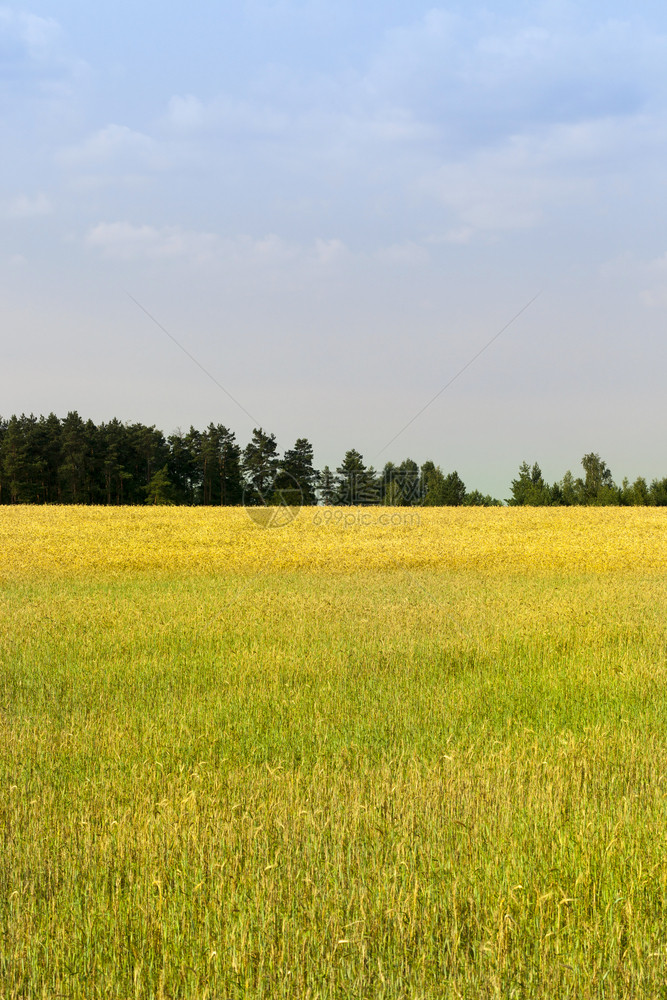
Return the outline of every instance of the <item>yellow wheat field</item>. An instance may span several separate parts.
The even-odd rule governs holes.
[[[0,998],[14,1000],[135,998],[215,1000],[505,1000],[623,1000],[667,995],[667,509],[281,509],[0,507]]]
[[[305,508],[300,511],[269,509],[255,512],[237,508],[198,508],[18,507],[0,507],[0,579],[103,575],[154,572],[193,574],[248,573],[304,569],[346,572],[359,570],[442,569],[516,573],[561,571],[657,573],[667,569],[667,508],[430,508]]]

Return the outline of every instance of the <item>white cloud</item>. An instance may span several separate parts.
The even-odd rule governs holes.
[[[134,225],[128,222],[98,223],[86,235],[86,244],[112,258],[129,261],[151,260],[172,261],[177,260],[220,265],[249,264],[255,267],[282,267],[306,259],[326,263],[339,251],[338,241],[316,241],[315,245],[307,248],[292,244],[271,233],[256,239],[245,234],[228,239],[212,233],[188,230],[175,226]]]
[[[453,214],[453,220],[442,241],[468,242],[475,233],[532,228],[542,223],[548,215],[558,212],[581,209],[604,197],[605,185],[620,182],[637,167],[642,171],[667,145],[665,128],[646,115],[628,118],[621,117],[545,126],[475,151],[425,172],[418,183],[426,195],[434,197]]]
[[[45,18],[3,4],[0,8],[0,39],[2,43],[6,67],[28,58],[34,61],[46,61],[52,59],[54,51],[60,50],[63,39],[62,29],[54,18]]]
[[[622,287],[630,290],[634,301],[638,298],[642,305],[650,309],[662,309],[667,306],[667,252],[651,259],[642,259],[633,253],[625,252],[602,263],[598,269],[601,279],[614,289]]]
[[[425,247],[411,241],[399,244],[393,244],[383,247],[376,251],[374,255],[376,260],[383,264],[394,266],[405,266],[412,267],[426,264],[429,260],[429,254]]]
[[[413,242],[387,245],[370,252],[354,252],[339,238],[317,238],[313,241],[301,244],[285,240],[273,233],[256,238],[246,235],[222,237],[214,233],[191,231],[175,226],[156,227],[149,225],[136,225],[124,222],[100,223],[90,229],[85,238],[86,245],[112,258],[127,261],[156,260],[166,262],[187,260],[197,263],[207,263],[226,268],[233,265],[252,270],[275,269],[285,274],[290,271],[299,278],[334,272],[341,266],[363,266],[372,261],[385,265],[412,268],[429,262],[429,253],[425,248]]]
[[[467,161],[443,165],[429,178],[424,181],[425,190],[437,198],[440,203],[451,210],[458,224],[447,230],[449,242],[467,242],[472,233],[531,228],[541,220],[545,200],[554,195],[549,182],[538,173],[533,172],[516,152],[508,149],[500,149],[479,154]]]
[[[52,98],[69,94],[73,83],[88,69],[83,61],[72,56],[68,51],[65,35],[59,23],[53,18],[45,18],[10,5],[0,5],[0,51],[2,55],[2,74],[5,92],[15,102],[18,97],[32,97],[36,94]]]
[[[8,201],[0,206],[0,216],[9,219],[25,219],[38,217],[50,214],[53,210],[51,203],[47,197],[42,193],[32,196],[20,195]]]
[[[315,256],[318,262],[326,265],[336,263],[343,259],[348,253],[348,249],[341,240],[333,238],[334,239],[317,239],[315,242]]]
[[[332,189],[330,205],[362,199],[365,186],[381,197],[381,184],[392,187],[399,210],[416,193],[412,217],[438,203],[447,211],[437,239],[454,244],[468,242],[477,234],[538,227],[553,210],[581,206],[595,183],[622,174],[624,164],[667,152],[667,131],[662,110],[667,39],[638,21],[619,22],[553,6],[535,10],[529,23],[474,7],[464,16],[433,8],[411,25],[388,30],[363,72],[326,73],[268,70],[240,95],[222,94],[206,102],[193,94],[174,95],[155,131],[161,151],[169,142],[182,143],[198,164],[222,163],[229,177],[249,177],[270,211],[270,198],[286,184],[289,197],[300,182],[302,192]],[[144,147],[143,156],[157,157],[157,150]]]
[[[175,95],[170,100],[166,117],[166,121],[177,130],[195,130],[205,126],[207,118],[206,108],[202,101],[192,95],[181,96]]]
[[[465,17],[434,9],[413,24],[389,31],[364,77],[364,90],[375,102],[411,110],[415,118],[439,124],[444,140],[459,147],[478,146],[541,124],[573,122],[623,114],[637,114],[658,96],[665,97],[664,67],[667,56],[667,39],[637,18],[619,22],[608,17],[589,19],[586,11],[532,11],[532,24],[475,7]]]
[[[475,229],[470,226],[460,226],[455,228],[445,230],[443,236],[434,236],[429,238],[428,242],[435,244],[450,244],[463,246],[471,243],[475,236]]]
[[[110,257],[127,261],[153,259],[168,260],[188,258],[197,261],[211,260],[218,253],[219,241],[215,234],[188,231],[175,227],[155,227],[148,225],[135,226],[127,222],[100,223],[90,230],[86,238],[87,245],[103,252]]]
[[[650,308],[667,308],[667,251],[663,255],[648,262],[644,269],[647,285],[640,291],[640,298],[644,305]]]
[[[157,142],[147,134],[133,130],[124,125],[110,124],[89,136],[77,145],[69,147],[61,151],[58,157],[59,162],[64,166],[80,168],[88,168],[113,166],[118,168],[129,167],[155,167],[162,161]]]
[[[223,94],[205,103],[191,94],[184,96],[174,95],[169,102],[163,122],[168,129],[173,129],[177,134],[183,132],[214,131],[226,135],[251,136],[277,135],[288,129],[295,119],[293,115],[277,107],[269,101],[263,102],[256,99],[242,99]],[[274,99],[279,99],[280,95],[274,95]]]

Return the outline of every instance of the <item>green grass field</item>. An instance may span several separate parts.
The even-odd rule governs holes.
[[[667,997],[667,576],[634,572],[483,573],[469,570],[268,571],[253,573],[116,573],[110,576],[13,574],[0,591],[0,994],[4,998],[365,998],[369,999]]]

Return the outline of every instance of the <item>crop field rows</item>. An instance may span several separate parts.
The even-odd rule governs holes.
[[[4,507],[0,513],[0,995],[4,998],[137,998],[431,1000],[443,998],[653,998],[667,995],[667,524],[659,509],[424,509],[411,521],[401,510],[307,509],[282,527],[262,528],[241,509]]]

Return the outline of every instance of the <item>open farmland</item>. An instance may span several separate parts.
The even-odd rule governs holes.
[[[0,992],[3,998],[351,998],[658,997],[667,991],[667,523],[662,509],[588,509],[305,509],[285,527],[262,529],[242,509],[5,507],[0,512]]]

